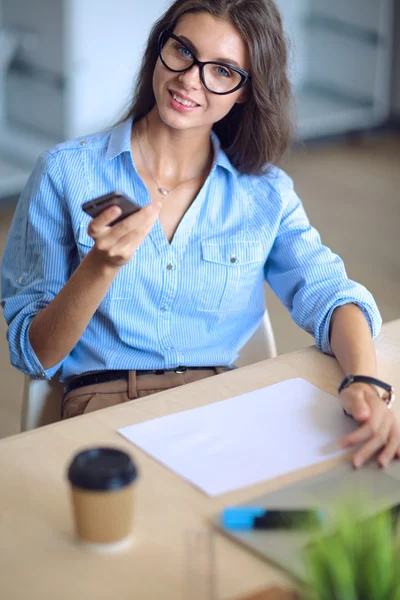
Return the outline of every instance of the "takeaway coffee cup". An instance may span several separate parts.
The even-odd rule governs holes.
[[[132,538],[134,503],[134,485],[138,475],[137,469],[129,455],[119,449],[105,448],[91,448],[77,454],[73,459],[68,468],[68,479],[70,483],[75,530],[79,540],[93,550],[102,552],[117,551],[128,546]]]

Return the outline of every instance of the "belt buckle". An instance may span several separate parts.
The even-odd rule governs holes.
[[[178,367],[175,371],[176,374],[181,374],[185,373],[188,369],[187,367]]]

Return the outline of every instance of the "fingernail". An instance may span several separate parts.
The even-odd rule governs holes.
[[[386,459],[382,459],[380,462],[380,464],[382,468],[386,468],[388,465],[388,460]]]
[[[356,458],[354,461],[354,465],[356,468],[360,468],[363,464],[363,459],[359,458]]]
[[[162,205],[161,203],[157,201],[152,203],[152,207],[154,211],[159,212],[162,207]]]

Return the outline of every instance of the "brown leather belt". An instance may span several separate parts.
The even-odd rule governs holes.
[[[75,377],[65,383],[64,390],[64,395],[75,389],[81,387],[119,380],[124,380],[128,381],[129,374],[129,370],[107,370],[96,372],[83,374]],[[154,370],[136,370],[136,376],[147,375],[161,375],[167,372],[173,372],[180,374],[190,370],[208,370],[216,368],[211,366],[205,367],[189,367],[181,366],[172,369]],[[235,367],[220,367],[224,370],[230,370]]]

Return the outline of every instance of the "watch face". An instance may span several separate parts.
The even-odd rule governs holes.
[[[391,408],[393,401],[394,403],[395,397],[395,396],[393,388],[391,388],[389,392],[389,396],[383,400],[386,402],[388,408]]]

